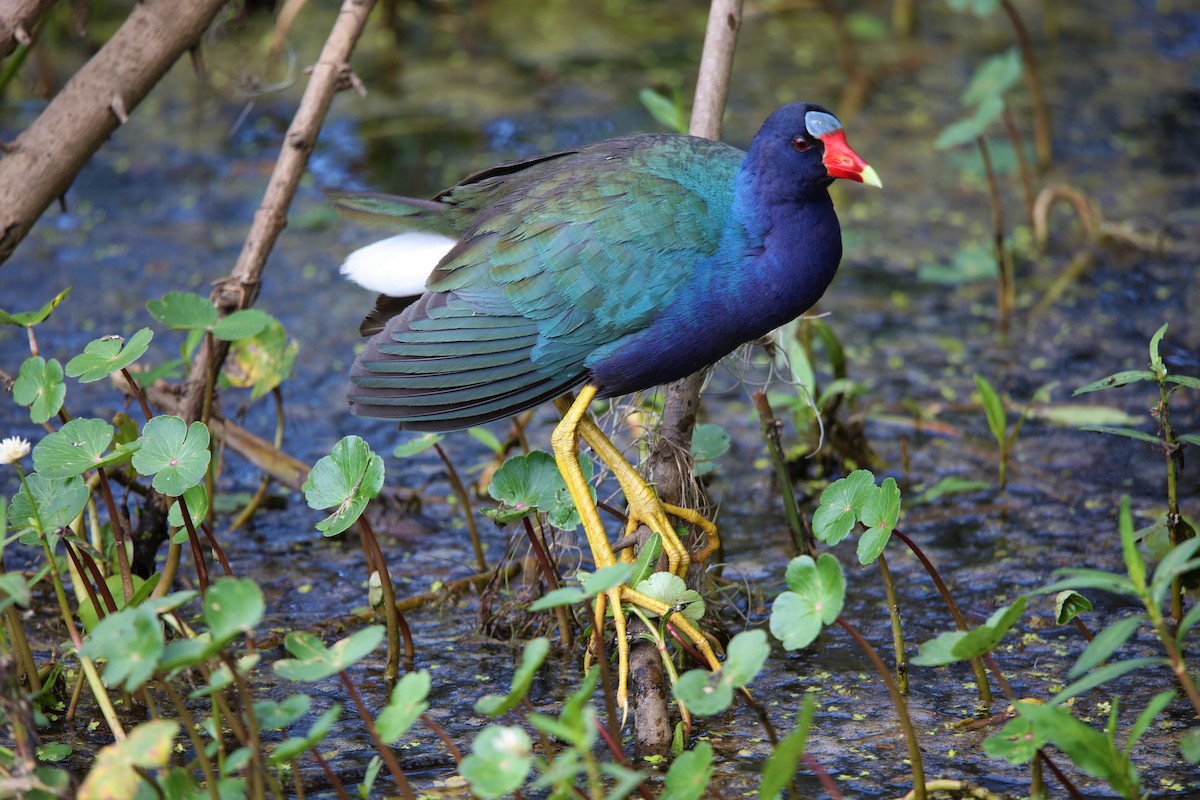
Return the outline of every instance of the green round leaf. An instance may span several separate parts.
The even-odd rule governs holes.
[[[186,330],[207,331],[219,321],[217,311],[210,299],[194,293],[168,292],[165,297],[147,302],[147,309],[153,317],[168,328],[176,330]]]
[[[265,608],[262,591],[253,580],[224,577],[214,582],[204,597],[204,618],[215,641],[222,647],[240,634],[250,632],[261,621]]]
[[[529,736],[522,728],[492,725],[484,729],[473,743],[471,755],[465,757],[459,767],[459,772],[469,783],[474,794],[485,800],[502,797],[520,787],[528,774],[532,764],[532,743]]]
[[[119,370],[126,368],[145,353],[153,336],[153,332],[148,328],[142,328],[131,336],[127,343],[119,336],[107,336],[94,340],[85,346],[84,352],[71,359],[67,364],[65,370],[68,376],[77,377],[81,383],[86,383],[98,381]]]
[[[426,669],[404,675],[392,691],[388,705],[379,714],[376,724],[377,731],[384,742],[390,744],[395,742],[409,730],[416,721],[429,707],[426,701],[431,685],[431,675]]]
[[[857,470],[848,476],[831,484],[823,491],[819,506],[813,517],[813,527],[816,537],[827,544],[835,545],[847,536],[858,520],[864,504],[875,488],[873,474],[866,470]]]
[[[315,464],[303,486],[306,502],[314,509],[335,508],[331,515],[316,525],[325,536],[333,536],[349,528],[359,517],[369,501],[378,495],[384,483],[384,462],[360,436],[347,436],[334,445],[329,456],[325,456]]]
[[[50,478],[65,478],[75,476],[102,465],[105,461],[104,454],[113,439],[114,428],[104,420],[78,418],[65,423],[61,429],[43,438],[33,449],[33,462],[38,473]]]
[[[39,356],[34,356],[26,359],[22,364],[17,378],[12,387],[13,397],[18,404],[29,408],[31,420],[36,424],[43,424],[60,411],[66,393],[63,368],[56,359],[47,361]]]
[[[210,461],[209,443],[210,439],[208,428],[201,422],[193,422],[190,427],[178,416],[159,416],[148,421],[144,427],[140,447],[133,457],[133,466],[141,475],[154,476],[152,484],[155,490],[172,497],[178,497],[187,489],[199,483],[204,477]]]

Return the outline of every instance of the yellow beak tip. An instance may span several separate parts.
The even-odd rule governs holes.
[[[865,184],[879,188],[883,188],[882,182],[874,168],[868,165],[860,172],[861,181]]]

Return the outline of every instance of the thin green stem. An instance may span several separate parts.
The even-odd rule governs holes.
[[[206,785],[210,800],[220,800],[217,775],[206,752],[204,743],[197,732],[194,720],[182,698],[167,679],[162,679],[158,682],[168,696],[182,722],[185,732],[189,737],[205,778]]]
[[[797,507],[780,440],[781,423],[775,417],[765,392],[760,389],[754,393],[754,401],[768,448],[768,452],[782,499],[785,513],[795,549],[798,554],[807,554],[815,556],[816,549],[809,533],[802,524]]]
[[[958,630],[965,631],[969,629],[965,619],[947,586],[942,580],[938,571],[916,543],[898,529],[894,529],[893,534],[903,541],[919,559],[934,582],[955,623]],[[976,657],[971,662],[979,692],[981,703],[990,704],[993,698],[982,660]]]
[[[447,470],[447,474],[453,491],[458,499],[463,511],[464,517],[473,546],[479,571],[487,571],[487,566],[479,533],[476,525],[470,496],[462,482],[457,471],[440,444],[435,444],[434,448]]]
[[[904,645],[904,638],[899,603],[894,582],[885,555],[881,553],[877,561],[879,565],[887,599],[891,624],[896,663],[896,681],[901,694],[908,695],[909,689],[907,663]]]
[[[364,546],[370,555],[376,571],[380,578],[380,585],[382,593],[382,609],[387,627],[388,654],[384,677],[394,681],[399,674],[400,646],[402,637],[406,662],[411,663],[415,657],[415,647],[406,621],[396,605],[395,598],[395,590],[381,549],[370,525],[364,516],[359,516],[358,523]]]

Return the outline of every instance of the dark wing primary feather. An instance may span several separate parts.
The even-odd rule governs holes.
[[[420,429],[452,429],[507,416],[558,395],[588,379],[588,356],[597,348],[645,328],[692,277],[694,270],[717,250],[732,201],[733,178],[743,154],[725,145],[687,137],[639,136],[613,140],[518,168],[490,170],[439,195],[440,202],[475,210],[457,243],[430,277],[428,293],[389,321],[354,364],[351,399],[358,414],[399,418],[403,426]]]

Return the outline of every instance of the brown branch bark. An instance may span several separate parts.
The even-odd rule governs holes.
[[[727,98],[735,46],[742,19],[742,0],[713,0],[710,9],[689,130],[690,134],[718,140],[721,134],[721,123]],[[658,440],[650,462],[656,490],[665,502],[687,506],[686,496],[695,494],[689,459],[681,457],[689,452],[692,433],[699,406],[699,395],[704,373],[698,373],[668,385]]]
[[[46,208],[65,193],[82,167],[121,123],[120,114],[131,112],[182,54],[194,46],[226,0],[145,0],[135,5],[127,20],[105,46],[75,75],[27,130],[18,137],[0,163],[0,187],[10,187],[8,191],[0,191],[0,264],[6,261]]]
[[[233,271],[213,291],[213,301],[222,317],[236,309],[251,307],[258,293],[260,276],[272,247],[286,226],[288,209],[317,140],[320,129],[336,92],[344,85],[358,85],[350,71],[348,60],[355,44],[363,29],[375,0],[344,0],[334,25],[326,41],[286,136],[263,198]],[[204,400],[204,389],[209,368],[218,373],[230,346],[209,336],[186,381],[180,412],[185,419],[194,420],[200,418]]]
[[[27,44],[38,22],[55,2],[55,0],[11,0],[0,5],[0,60],[11,54],[19,44]]]

